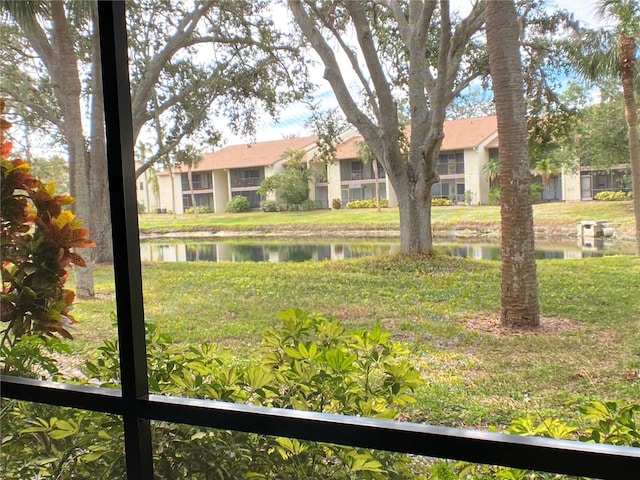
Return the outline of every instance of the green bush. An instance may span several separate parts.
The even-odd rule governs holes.
[[[500,205],[501,195],[501,193],[500,188],[494,187],[489,190],[488,201],[489,205]]]
[[[627,200],[632,198],[632,192],[627,193],[620,191],[605,191],[597,193],[594,197],[594,200],[603,201],[620,201]]]
[[[309,211],[316,210],[321,208],[321,203],[310,199],[305,199],[300,206],[301,210],[305,211]]]
[[[377,208],[377,203],[375,199],[370,199],[366,200],[357,200],[351,201],[347,203],[346,207],[350,209],[365,208]],[[388,208],[388,199],[380,199],[380,204],[381,208]]]
[[[636,447],[640,447],[640,404],[620,405],[615,402],[607,402],[593,401],[580,409],[582,417],[580,424],[585,425],[581,428],[558,419],[547,418],[538,422],[529,415],[513,420],[506,433],[527,436],[533,436],[609,444]],[[435,480],[482,480],[492,478],[542,480],[570,480],[570,476],[526,471],[519,469],[484,465],[461,462],[439,461],[431,469],[431,477]]]
[[[231,201],[226,204],[225,208],[226,212],[233,213],[241,213],[248,212],[251,207],[249,200],[245,196],[240,195],[233,197]]]
[[[211,344],[185,346],[174,344],[170,336],[157,331],[153,324],[147,327],[149,386],[153,393],[274,407],[381,418],[396,418],[407,405],[414,402],[413,390],[421,384],[420,374],[409,362],[410,350],[377,328],[348,332],[338,321],[296,310],[279,312],[280,326],[264,331],[262,346],[253,359],[237,358]],[[189,479],[269,478],[290,479],[309,478],[354,479],[403,479],[412,477],[409,457],[401,454],[299,441],[292,439],[155,422],[153,428],[155,469],[159,477]],[[3,429],[3,447],[0,458],[10,475],[5,478],[73,478],[72,472],[82,478],[122,478],[122,432],[112,418],[104,414],[59,409],[21,402],[13,402],[6,407],[11,421]],[[86,365],[86,382],[117,389],[121,382],[117,341],[106,341],[98,351],[97,358]]]
[[[455,204],[456,203],[452,200],[447,198],[432,198],[431,202],[432,206],[451,206]]]
[[[196,209],[198,213],[211,213],[212,211],[211,207],[209,206],[197,206]],[[185,209],[184,213],[187,214],[193,214],[195,210],[194,211],[194,207],[190,207],[186,209]]]
[[[280,209],[277,202],[270,200],[262,202],[261,207],[264,213],[265,212],[276,212],[280,211]]]
[[[531,199],[533,202],[542,200],[542,194],[544,190],[544,187],[542,183],[539,183],[535,182],[530,184],[530,191]]]
[[[331,204],[332,209],[334,209],[336,210],[341,208],[342,207],[342,203],[341,199],[337,198],[333,198]]]

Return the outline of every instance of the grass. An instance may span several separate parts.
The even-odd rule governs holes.
[[[153,233],[207,231],[239,231],[243,232],[267,230],[272,231],[314,231],[385,230],[397,235],[399,228],[398,208],[389,208],[378,212],[374,209],[349,209],[278,213],[252,212],[237,214],[200,214],[197,219],[192,215],[177,215],[175,219],[170,215],[158,215],[148,214],[140,216],[140,228],[143,233]],[[597,202],[547,203],[534,205],[534,219],[536,227],[552,229],[564,227],[573,233],[581,220],[605,220],[613,223],[623,232],[632,231],[634,219],[630,200],[621,202]],[[492,206],[453,206],[449,207],[432,207],[432,221],[435,232],[448,231],[466,226],[483,226],[496,227],[500,221],[500,207]]]
[[[640,393],[640,295],[640,258],[623,256],[576,260],[550,260],[538,262],[543,322],[572,326],[567,331],[505,332],[495,328],[485,330],[469,327],[474,321],[495,317],[499,309],[500,263],[443,257],[417,258],[386,256],[334,262],[276,263],[150,263],[143,266],[144,295],[146,318],[183,343],[215,342],[230,347],[240,356],[251,356],[264,329],[275,324],[278,309],[300,308],[338,318],[350,328],[369,328],[377,324],[400,340],[412,345],[426,382],[417,393],[418,402],[411,413],[412,419],[450,425],[481,426],[506,423],[527,412],[540,416],[575,417],[578,405],[589,399],[636,401]],[[113,310],[113,272],[105,266],[96,270],[97,299],[78,301],[73,314],[82,321],[72,346],[78,354],[91,355],[99,339],[113,338],[116,333],[108,314]]]

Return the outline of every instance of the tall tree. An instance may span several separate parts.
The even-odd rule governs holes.
[[[501,192],[501,244],[502,266],[501,291],[501,323],[506,326],[538,326],[540,321],[534,240],[533,215],[530,194],[530,177],[528,153],[522,66],[520,55],[518,19],[514,1],[487,0],[485,12],[487,35],[487,43],[498,125],[500,166],[499,177]]]
[[[584,76],[592,80],[597,81],[617,76],[621,82],[628,136],[629,161],[631,166],[631,171],[637,252],[640,256],[640,139],[638,129],[638,106],[635,96],[635,77],[639,75],[637,67],[637,39],[640,35],[640,4],[635,0],[600,0],[599,11],[602,16],[612,19],[617,23],[614,31],[603,30],[597,31],[579,40],[579,65]]]
[[[265,178],[261,184],[257,192],[263,197],[272,192],[276,194],[277,199],[285,202],[289,208],[300,204],[309,199],[309,180],[311,173],[310,169],[302,162],[307,152],[303,149],[295,149],[289,148],[283,152],[281,159],[284,160],[284,171],[280,173]]]
[[[103,212],[108,204],[90,193],[94,187],[103,191],[106,175],[106,151],[91,147],[87,151],[83,126],[82,83],[76,50],[76,42],[79,30],[89,37],[94,33],[87,27],[94,12],[87,8],[78,8],[72,17],[68,16],[63,2],[16,2],[4,1],[0,6],[13,18],[21,33],[44,66],[49,75],[48,87],[62,118],[51,122],[60,128],[66,142],[69,154],[70,186],[71,195],[76,199],[75,209],[78,217],[88,224],[92,236],[98,246],[95,250],[89,249],[81,253],[87,262],[87,268],[76,268],[77,295],[82,296],[93,296],[92,264],[96,261],[109,260],[111,250],[111,238],[108,220]],[[35,86],[27,87],[33,79],[27,75],[27,82],[21,83],[14,68],[11,83],[2,89],[16,103],[25,103],[48,98],[39,91],[34,91]],[[38,105],[34,108],[48,119],[53,119],[57,112],[46,105]],[[92,133],[94,143],[105,145],[104,128],[96,128]],[[95,111],[101,112],[102,96],[91,103]],[[28,94],[28,99],[21,102],[21,94]],[[92,78],[97,73],[99,78],[100,72],[92,71]],[[98,185],[91,184],[98,177]],[[92,208],[104,204],[105,208]],[[92,160],[94,167],[91,171]]]
[[[371,150],[365,142],[359,141],[356,145],[358,153],[358,158],[366,165],[371,165],[374,178],[375,194],[376,203],[377,211],[381,212],[380,193],[379,176],[378,167],[378,163],[377,159]]]
[[[330,84],[347,119],[359,132],[383,166],[398,197],[400,220],[401,247],[404,252],[417,254],[431,252],[433,243],[431,225],[431,188],[438,180],[435,166],[444,135],[443,128],[447,105],[480,74],[485,60],[479,43],[474,41],[484,22],[482,14],[484,1],[475,2],[469,14],[454,25],[448,1],[334,1],[288,0],[296,23],[324,64],[324,77]],[[403,103],[394,95],[400,92],[403,99],[408,99],[411,126],[408,156],[403,154],[399,106]],[[334,46],[339,48],[356,75],[357,88],[351,88],[346,68],[341,68]],[[360,93],[364,91],[364,101],[359,104]]]
[[[164,132],[164,143],[137,170],[138,174],[179,146],[184,139],[219,140],[220,136],[213,128],[211,119],[225,115],[234,128],[246,132],[253,132],[258,111],[275,113],[278,105],[296,97],[305,90],[305,69],[293,42],[275,28],[266,11],[269,2],[244,0],[229,2],[203,1],[199,2],[147,1],[128,2],[128,16],[132,86],[132,117],[135,138],[148,124],[158,120]],[[27,116],[34,112],[62,134],[68,150],[71,188],[79,218],[85,220],[98,247],[83,254],[89,265],[111,259],[111,238],[107,188],[103,106],[95,2],[45,1],[16,2],[11,0],[0,0],[0,7],[10,21],[7,29],[3,26],[2,38],[11,46],[11,61],[2,62],[0,75],[12,80],[1,84],[0,89]],[[92,295],[91,276],[81,276],[77,291],[81,295]]]
[[[180,166],[187,166],[187,176],[190,193],[192,207],[193,207],[195,217],[198,218],[198,211],[193,184],[192,170],[201,160],[202,156],[193,145],[187,145],[178,149],[177,149],[172,152],[173,161],[173,165]]]

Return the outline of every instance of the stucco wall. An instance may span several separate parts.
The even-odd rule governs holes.
[[[489,183],[483,170],[489,159],[489,150],[483,147],[479,147],[475,149],[468,149],[464,150],[465,191],[472,191],[471,205],[488,204]]]
[[[581,183],[580,174],[579,170],[574,173],[566,171],[563,171],[561,176],[562,188],[562,199],[566,201],[581,201]]]
[[[173,200],[172,200],[171,177],[167,174],[161,175],[159,176],[160,196],[158,208],[166,210],[167,214],[175,210],[175,213],[180,214],[184,213],[182,201],[182,194],[181,177],[180,173],[173,173],[174,181],[174,188],[175,190]]]
[[[341,199],[341,189],[340,166],[340,162],[337,161],[332,163],[327,166],[328,188],[328,198],[330,208],[333,199]]]
[[[229,172],[226,170],[213,170],[213,209],[215,213],[220,213],[224,212],[224,207],[231,199],[229,183]]]

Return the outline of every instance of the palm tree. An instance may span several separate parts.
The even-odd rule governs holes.
[[[495,158],[490,158],[487,162],[482,168],[484,174],[485,174],[486,178],[489,182],[490,188],[493,188],[498,177],[499,171],[499,161]]]
[[[196,203],[192,177],[192,171],[193,167],[197,166],[201,159],[201,155],[192,145],[188,145],[185,147],[174,151],[174,165],[185,165],[187,168],[187,175],[192,205],[195,217],[198,218],[198,211]]]
[[[159,180],[158,171],[153,165],[145,172],[147,184],[149,187],[150,185],[153,190],[156,208],[159,208],[160,196],[160,185]],[[149,200],[146,201],[149,206],[149,210],[151,210]],[[147,196],[149,190],[147,187]]]
[[[546,188],[549,188],[551,182],[551,178],[558,175],[560,173],[560,169],[558,167],[555,163],[553,159],[548,158],[539,160],[535,163],[534,170],[535,174],[541,177],[543,184]]]
[[[636,228],[637,252],[640,256],[640,141],[638,131],[638,107],[635,97],[635,86],[637,39],[640,34],[640,4],[635,0],[600,0],[598,9],[601,16],[615,20],[617,25],[614,31],[599,30],[589,35],[583,35],[580,41],[578,68],[585,78],[594,81],[617,77],[621,80],[628,133],[629,156],[632,175],[633,200]]]
[[[357,141],[356,144],[358,151],[358,155],[363,164],[371,164],[373,172],[375,183],[375,195],[377,210],[379,212],[381,211],[380,194],[379,178],[378,169],[378,161],[370,147],[365,142],[361,141]]]
[[[500,169],[501,207],[501,243],[502,265],[501,288],[501,323],[506,326],[538,326],[540,321],[534,244],[533,215],[530,194],[530,175],[528,155],[522,68],[519,50],[520,46],[518,20],[514,1],[487,0],[485,13],[488,51],[498,125]]]

